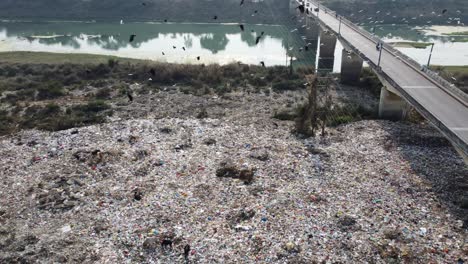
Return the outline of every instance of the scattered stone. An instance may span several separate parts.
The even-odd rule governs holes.
[[[210,145],[214,145],[216,144],[216,140],[212,138],[207,138],[209,139],[205,139],[203,142],[204,144],[210,146]]]
[[[239,179],[243,181],[246,184],[251,184],[253,182],[256,169],[243,169],[240,171],[239,178]]]
[[[32,141],[28,141],[27,144],[28,147],[34,147],[39,144],[36,140],[30,140]]]
[[[308,150],[311,154],[318,155],[325,157],[329,157],[330,156],[327,152],[320,148],[314,147],[313,145],[309,145],[308,148]]]
[[[137,150],[135,154],[134,160],[141,160],[145,159],[148,155],[149,157],[149,151],[145,150]]]
[[[250,156],[251,158],[256,159],[262,161],[267,161],[269,159],[269,155],[268,152],[264,151],[257,151],[253,153]]]
[[[204,108],[202,108],[200,112],[197,114],[196,118],[201,119],[208,118],[208,113],[206,109]]]
[[[294,244],[296,243],[291,242],[287,242],[284,246],[284,248],[287,252],[292,253],[300,253],[301,250],[299,245]]]
[[[146,238],[143,243],[143,248],[146,250],[152,251],[156,250],[159,246],[159,241],[157,237],[148,237],[150,238]]]
[[[230,160],[226,160],[220,163],[220,167],[216,171],[216,176],[219,177],[225,177],[234,178],[242,180],[245,184],[249,184],[253,182],[256,169],[240,169]]]
[[[132,145],[133,145],[139,141],[137,140],[139,140],[137,136],[131,135],[128,140],[129,144]]]
[[[177,152],[182,150],[186,150],[187,149],[192,148],[193,145],[192,144],[190,140],[189,140],[186,142],[181,144],[177,144],[174,148]]]
[[[67,233],[71,231],[72,230],[70,225],[66,225],[61,228],[62,233]]]
[[[166,134],[170,134],[172,131],[172,129],[168,127],[164,127],[160,129],[160,132]]]
[[[255,216],[255,211],[252,209],[248,210],[244,209],[242,209],[238,216],[239,222],[244,221],[245,221],[249,220]]]
[[[383,233],[385,238],[387,239],[394,240],[398,239],[401,235],[401,231],[399,229],[395,228],[386,228]]]
[[[219,177],[223,177],[238,178],[240,173],[239,169],[237,167],[233,162],[234,161],[227,159],[229,160],[225,160],[220,163],[220,169],[219,167],[216,171],[216,176]]]
[[[252,227],[251,226],[237,225],[236,225],[234,229],[239,232],[240,231],[248,231],[252,229]]]
[[[339,218],[337,223],[341,230],[342,229],[344,231],[351,231],[355,229],[357,221],[353,217],[346,215],[343,216]]]

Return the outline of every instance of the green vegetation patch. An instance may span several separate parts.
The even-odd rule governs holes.
[[[25,113],[19,123],[21,129],[30,129],[34,128],[42,130],[53,131],[63,130],[71,128],[101,123],[105,122],[105,117],[112,112],[104,112],[110,109],[111,106],[101,101],[91,101],[86,104],[73,106],[66,108],[65,110],[56,104],[52,103],[48,104],[45,106],[40,106],[36,105],[26,108]]]
[[[125,62],[135,63],[144,62],[144,60],[133,59],[129,58],[124,58],[113,56],[102,55],[86,54],[55,53],[43,52],[36,52],[18,51],[13,52],[0,52],[0,62],[15,63],[48,64],[64,64],[68,63],[79,64],[85,64],[108,63],[109,59],[117,60],[121,62]]]
[[[448,81],[452,83],[457,87],[463,91],[463,92],[468,93],[468,66],[431,66],[431,69],[439,73],[439,75]]]
[[[442,35],[453,36],[468,36],[468,31],[464,31],[462,32],[457,32],[445,33]]]
[[[112,114],[111,105],[118,105],[120,110],[128,101],[127,95],[130,91],[134,98],[162,91],[176,91],[197,96],[216,94],[223,96],[227,93],[241,90],[251,93],[263,93],[268,95],[271,90],[280,93],[286,91],[305,89],[304,83],[305,75],[315,72],[312,68],[298,68],[291,72],[289,68],[284,66],[266,67],[236,63],[225,65],[185,65],[126,59],[109,56],[82,54],[65,54],[22,52],[0,53],[0,109],[5,110],[1,115],[0,136],[23,129],[37,129],[53,131],[101,123],[106,120],[106,116]]]
[[[432,45],[432,43],[414,42],[391,42],[393,43],[388,43],[396,47],[410,47],[420,49],[424,49],[427,47]]]

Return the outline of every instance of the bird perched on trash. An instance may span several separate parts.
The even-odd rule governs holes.
[[[297,9],[299,9],[300,12],[303,13],[305,12],[305,6],[302,4],[298,6]]]
[[[200,56],[197,56],[197,60],[199,61],[200,60]]]
[[[126,90],[128,91],[126,93],[130,103],[131,102],[133,101],[133,97],[130,90]]]
[[[161,241],[161,245],[162,249],[167,249],[168,247],[171,251],[172,249],[172,242],[173,244],[172,240],[166,238]]]
[[[139,201],[142,199],[142,195],[141,191],[137,189],[137,190],[134,191],[134,200]]]
[[[130,37],[129,42],[133,42],[136,36],[137,35],[134,34],[130,35]]]
[[[186,244],[188,245],[185,245],[184,250],[184,257],[187,262],[188,260],[188,259],[190,251],[190,245]]]
[[[261,36],[258,36],[256,39],[256,44],[258,44],[260,42]]]
[[[263,66],[261,67],[266,67],[264,61],[262,61],[259,63]]]

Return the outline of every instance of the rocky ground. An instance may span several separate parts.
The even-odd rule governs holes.
[[[302,94],[263,95],[230,94],[220,98],[213,96],[199,97],[168,91],[152,96],[140,96],[132,103],[119,103],[110,123],[55,132],[24,131],[0,139],[0,263],[50,263],[59,262],[82,263],[185,263],[184,248],[188,244],[187,259],[188,263],[455,263],[460,260],[467,261],[467,207],[468,169],[450,145],[436,132],[428,126],[382,121],[361,121],[329,129],[325,137],[301,139],[291,133],[292,122],[271,119],[273,111],[302,100]]]

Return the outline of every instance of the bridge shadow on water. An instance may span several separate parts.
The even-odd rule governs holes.
[[[412,171],[421,177],[424,182],[421,185],[417,184],[413,190],[406,190],[415,196],[422,192],[432,192],[443,207],[440,209],[445,209],[460,220],[465,221],[465,228],[468,228],[468,210],[461,207],[463,197],[468,198],[468,167],[447,139],[434,128],[428,125],[417,125],[404,122],[395,122],[395,126],[390,126],[385,128],[389,134],[384,144],[384,149],[396,149],[401,155],[403,159],[409,162]]]

